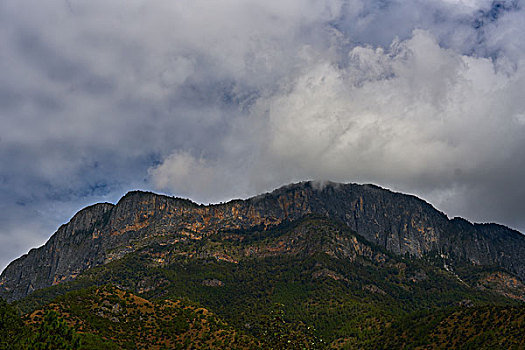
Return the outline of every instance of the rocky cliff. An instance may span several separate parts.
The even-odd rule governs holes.
[[[497,224],[472,224],[462,219],[450,219],[429,204],[413,196],[396,193],[371,185],[341,184],[329,183],[322,186],[311,182],[304,182],[283,187],[275,191],[246,200],[236,200],[223,204],[205,206],[196,204],[188,200],[135,191],[127,194],[115,205],[106,203],[93,205],[77,213],[70,222],[60,227],[44,246],[33,250],[11,263],[0,275],[0,295],[9,300],[15,300],[23,297],[35,290],[73,279],[84,270],[120,258],[129,253],[154,243],[171,244],[186,240],[202,240],[209,236],[226,237],[231,233],[256,228],[263,231],[283,223],[290,222],[309,214],[316,214],[344,224],[371,242],[381,246],[394,253],[422,257],[426,255],[439,256],[450,266],[456,264],[493,265],[515,274],[523,281],[525,280],[525,236],[518,232]]]

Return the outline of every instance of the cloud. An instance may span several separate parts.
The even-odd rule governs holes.
[[[257,130],[257,134],[249,131],[252,146],[257,144],[257,153],[250,149],[232,152],[225,146],[219,162],[207,162],[204,158],[194,159],[185,154],[183,163],[177,153],[151,172],[157,186],[190,189],[187,194],[217,196],[224,192],[224,186],[209,186],[210,182],[219,184],[228,172],[227,168],[239,169],[239,158],[247,163],[241,171],[228,171],[238,185],[231,193],[238,195],[246,190],[259,191],[292,181],[307,178],[346,181],[373,182],[422,195],[449,212],[477,219],[505,217],[507,221],[519,225],[520,209],[511,210],[501,204],[519,189],[524,168],[514,165],[525,142],[525,131],[522,119],[525,104],[519,95],[525,80],[522,61],[518,63],[512,74],[498,68],[498,61],[490,58],[466,56],[440,46],[435,37],[427,31],[415,30],[410,38],[404,41],[394,41],[388,49],[358,46],[348,52],[348,66],[341,68],[329,60],[313,60],[305,71],[268,96],[258,99],[248,118],[226,138],[234,144],[245,130]],[[500,204],[481,204],[483,195]],[[191,186],[180,181],[181,172],[185,181],[191,178]]]
[[[499,221],[525,229],[521,215],[525,194],[519,190],[525,169],[521,157],[525,111],[521,96],[525,84],[523,68],[525,41],[520,33],[525,21],[522,1],[457,0],[371,1],[358,0],[210,1],[63,1],[7,0],[0,3],[0,115],[2,119],[0,137],[0,195],[0,233],[7,250],[1,252],[0,266],[41,242],[84,205],[98,201],[115,201],[129,189],[161,190],[207,203],[252,195],[292,181],[308,179],[372,182],[421,195],[452,215],[463,215],[479,220]]]
[[[232,169],[229,170],[225,168],[209,162],[202,158],[197,158],[186,152],[178,152],[170,155],[159,165],[149,169],[149,173],[157,189],[171,191],[175,188],[181,196],[188,196],[200,202],[212,203],[221,200],[231,199],[232,189],[235,185],[231,178]]]
[[[384,184],[406,191],[419,193],[430,199],[439,199],[431,193],[461,188],[455,199],[463,195],[469,203],[452,211],[478,219],[503,215],[517,223],[521,214],[519,209],[490,206],[490,210],[481,209],[483,201],[473,192],[482,191],[486,196],[501,203],[515,193],[525,169],[517,165],[520,151],[525,144],[525,129],[520,117],[525,109],[525,105],[518,92],[524,87],[523,63],[519,62],[511,75],[499,70],[495,60],[461,55],[439,46],[434,37],[426,31],[416,30],[411,38],[402,42],[394,42],[389,50],[357,47],[350,50],[350,66],[343,70],[328,62],[316,65],[293,82],[287,93],[278,94],[261,103],[268,112],[270,136],[264,141],[265,149],[264,167],[276,165],[270,172],[344,181],[354,180]],[[485,211],[483,215],[475,214],[479,210]]]

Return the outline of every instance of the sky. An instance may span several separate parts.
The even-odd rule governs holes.
[[[0,270],[17,257],[42,244],[80,209],[95,202],[115,202],[129,190],[140,189],[189,198],[204,204],[251,196],[293,182],[312,179],[374,184],[421,197],[451,217],[461,216],[475,222],[498,222],[525,232],[525,55],[525,1],[451,0],[92,0],[2,0],[0,10]]]

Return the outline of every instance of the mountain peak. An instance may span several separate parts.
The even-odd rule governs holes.
[[[423,257],[427,255],[444,255],[450,257],[447,265],[456,264],[495,265],[517,275],[525,281],[525,267],[522,263],[525,257],[525,237],[503,226],[497,225],[474,225],[462,219],[449,220],[447,216],[417,197],[394,192],[374,185],[344,184],[329,182],[307,181],[284,186],[271,192],[245,200],[234,200],[224,204],[200,205],[186,199],[176,198],[143,191],[131,191],[121,198],[117,204],[101,203],[83,209],[57,231],[45,245],[12,262],[0,275],[0,292],[10,300],[18,299],[37,289],[73,279],[87,269],[120,259],[128,254],[154,243],[169,244],[190,240],[204,240],[211,236],[226,235],[230,232],[247,232],[256,228],[262,232],[269,232],[280,225],[300,219],[308,215],[316,215],[340,223],[370,242],[395,254]]]

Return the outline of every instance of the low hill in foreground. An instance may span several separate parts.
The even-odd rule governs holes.
[[[254,325],[257,335],[252,335],[234,328],[206,309],[197,306],[188,300],[165,300],[152,302],[110,285],[71,292],[20,318],[13,307],[5,303],[0,303],[0,349],[34,349],[38,348],[57,349],[283,349],[321,349],[325,348],[364,349],[523,349],[525,345],[523,334],[525,319],[525,306],[482,306],[462,305],[461,307],[415,313],[401,318],[369,333],[367,339],[341,338],[329,343],[323,342],[313,327],[289,318],[282,305],[277,304]]]
[[[232,328],[209,311],[182,300],[168,300],[152,302],[111,286],[84,289],[70,293],[26,315],[21,319],[5,303],[2,307],[6,314],[4,318],[6,334],[11,331],[5,338],[6,342],[0,344],[3,349],[23,348],[32,349],[40,345],[47,349],[67,348],[90,349],[178,349],[201,348],[260,349],[260,344],[255,339]],[[60,328],[51,325],[60,322],[56,318],[49,322],[50,314],[55,315],[65,321]],[[73,336],[68,337],[62,336],[58,341],[53,337],[73,331]]]

